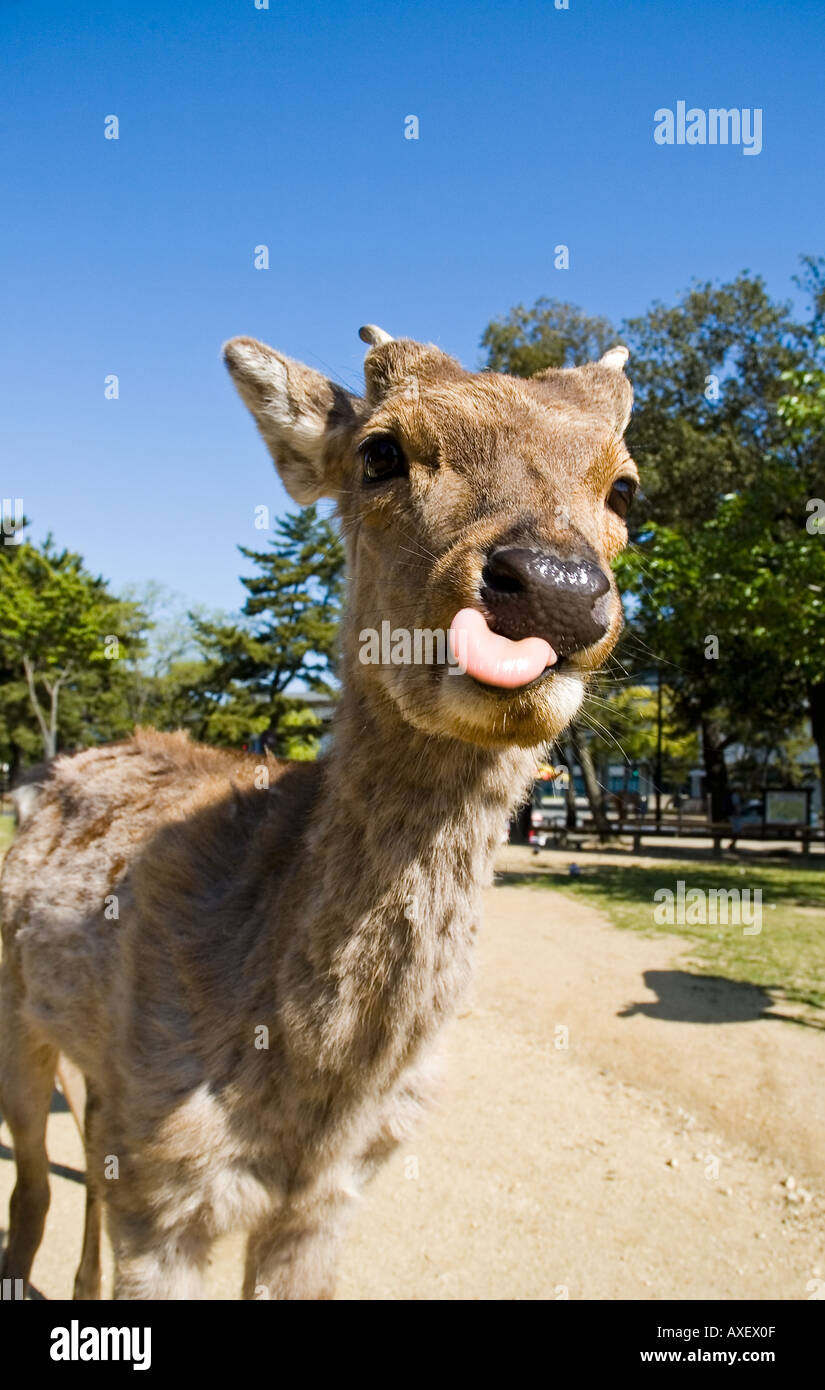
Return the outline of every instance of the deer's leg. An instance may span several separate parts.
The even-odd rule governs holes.
[[[194,1300],[202,1297],[202,1281],[212,1239],[197,1222],[168,1228],[145,1213],[127,1213],[114,1209],[110,1202],[108,1217],[115,1257],[114,1298],[120,1300]]]
[[[251,1236],[247,1248],[243,1295],[245,1299],[304,1300],[332,1299],[334,1293],[340,1247],[352,1204],[351,1196],[343,1195],[321,1201],[288,1205],[271,1224]]]
[[[85,1130],[84,1115],[86,1103],[86,1083],[82,1071],[61,1052],[57,1064],[57,1077],[59,1084],[76,1124],[81,1138],[85,1140]]]
[[[41,1241],[50,1198],[48,1161],[45,1137],[57,1059],[57,1049],[36,1037],[9,1000],[7,990],[0,1025],[0,1109],[12,1135],[16,1167],[16,1183],[11,1197],[8,1241],[0,1272],[2,1279],[23,1280],[25,1290],[34,1257]]]
[[[101,1295],[101,1273],[100,1256],[102,1201],[96,1189],[88,1185],[87,1175],[85,1218],[83,1244],[81,1258],[75,1277],[73,1296],[75,1300],[99,1300]]]
[[[74,1299],[79,1300],[96,1300],[100,1298],[101,1279],[100,1256],[102,1200],[99,1176],[102,1161],[99,1134],[100,1102],[87,1079],[84,1127],[84,1139],[86,1154],[86,1201],[84,1234],[81,1258],[74,1282]]]

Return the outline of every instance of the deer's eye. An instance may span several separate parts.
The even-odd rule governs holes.
[[[626,517],[635,494],[637,485],[634,479],[628,478],[620,478],[615,481],[606,500],[606,505],[622,519]]]
[[[363,465],[363,473],[364,481],[370,483],[377,482],[404,475],[407,471],[405,458],[398,444],[389,434],[368,438],[360,447]]]

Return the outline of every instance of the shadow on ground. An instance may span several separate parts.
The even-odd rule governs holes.
[[[579,867],[578,881],[584,886],[594,884],[606,895],[649,908],[652,901],[652,886],[659,886],[658,870],[651,865],[583,862]],[[825,877],[814,876],[812,872],[821,866],[809,863],[780,862],[773,864],[761,864],[762,868],[778,870],[777,876],[770,879],[769,889],[771,901],[796,906],[825,908]],[[495,885],[560,888],[569,886],[570,873],[538,863],[528,871],[496,870]],[[736,861],[712,861],[705,857],[691,882],[692,887],[725,889],[738,884],[739,880],[730,880],[731,870],[737,868]],[[677,865],[689,857],[681,848],[675,854],[672,849],[661,857]],[[575,860],[575,852],[568,851],[571,861]],[[607,854],[609,850],[600,849],[599,854]]]
[[[666,1021],[712,1024],[744,1022],[765,1018],[774,1019],[782,1017],[770,1011],[774,1002],[771,992],[764,987],[731,980],[725,977],[705,975],[699,976],[681,970],[648,970],[642,975],[646,986],[659,997],[655,1001],[630,1004],[618,1013],[619,1018],[641,1014]]]
[[[687,969],[651,970],[642,975],[649,989],[659,996],[657,1001],[637,1001],[618,1013],[619,1018],[642,1014],[665,1021],[705,1023],[745,1022],[766,1019],[788,1022],[825,1032],[825,1013],[811,986],[820,982],[810,967],[804,983],[797,980],[798,968],[785,951],[786,978],[763,978],[759,981],[737,978],[738,972],[729,960],[686,961]],[[607,915],[620,930],[641,928],[645,933],[685,934],[697,942],[699,951],[711,952],[716,943],[703,923],[701,934],[689,924],[653,924],[650,914],[656,888],[662,887],[662,873],[651,865],[582,862],[574,878],[561,867],[537,865],[534,871],[498,870],[494,886],[557,890]],[[813,918],[825,910],[825,880],[808,866],[800,865],[794,869],[774,866],[774,873],[759,880],[771,908],[780,906]],[[743,881],[731,878],[731,865],[705,862],[691,875],[690,886],[728,891]],[[610,913],[611,901],[632,913],[617,921]],[[674,876],[684,872],[685,866],[679,862],[669,867]],[[714,963],[731,974],[713,973]],[[791,942],[790,928],[784,925],[786,941]],[[751,887],[746,877],[743,886]]]

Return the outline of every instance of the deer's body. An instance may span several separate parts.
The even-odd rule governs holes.
[[[529,785],[541,739],[559,732],[580,699],[581,675],[550,672],[528,689],[490,692],[467,675],[359,669],[354,655],[358,629],[377,616],[374,582],[396,502],[381,479],[355,515],[340,482],[334,488],[350,532],[350,611],[343,638],[345,686],[331,752],[317,764],[283,764],[197,747],[182,736],[142,732],[128,742],[56,761],[6,861],[2,886],[4,949],[0,986],[0,1103],[14,1135],[18,1172],[4,1274],[26,1278],[42,1232],[48,1198],[44,1129],[58,1053],[64,1052],[86,1076],[87,1229],[76,1293],[97,1296],[100,1209],[106,1204],[116,1256],[118,1297],[195,1297],[212,1239],[231,1228],[250,1232],[244,1295],[289,1298],[331,1297],[339,1239],[364,1181],[413,1125],[432,1088],[438,1033],[468,984],[481,894],[509,816]],[[321,396],[323,379],[271,355],[265,368],[280,389],[289,377],[288,412],[247,362],[233,370],[295,497],[307,501],[309,470],[347,453],[341,438],[364,428],[355,405]],[[385,576],[388,612],[400,614],[399,597],[423,590],[421,616],[429,627],[475,594],[477,557],[502,530],[502,500],[485,504],[467,487],[451,506],[462,554],[441,518],[423,528],[421,495],[414,509],[415,547],[406,573],[397,538]],[[371,420],[394,399],[385,379],[394,351],[377,344]],[[612,588],[597,642],[585,654],[599,658],[613,644],[619,621]],[[533,486],[529,533],[543,531],[536,513],[548,500]],[[570,373],[558,373],[563,389],[560,425],[565,424]],[[516,416],[529,412],[529,397],[506,397]],[[598,443],[610,453],[618,433],[615,421]],[[554,646],[575,650],[569,621]],[[307,411],[315,425],[315,445],[307,446]],[[619,371],[600,368],[611,391]],[[465,426],[479,428],[475,401]],[[494,577],[486,611],[498,601]]]

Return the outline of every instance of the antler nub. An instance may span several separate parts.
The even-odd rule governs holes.
[[[374,347],[377,347],[393,341],[393,337],[377,326],[372,324],[363,326],[359,330],[359,335],[360,339]]]
[[[600,359],[599,364],[609,369],[619,371],[623,370],[630,356],[629,349],[623,345],[616,345],[607,351]]]

